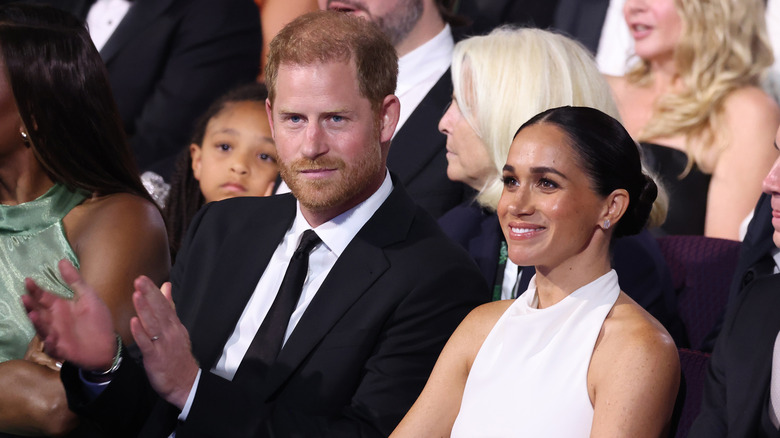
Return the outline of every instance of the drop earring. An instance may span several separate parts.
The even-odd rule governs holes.
[[[30,148],[30,142],[28,134],[26,131],[23,130],[19,132],[22,138],[22,141],[26,147]]]

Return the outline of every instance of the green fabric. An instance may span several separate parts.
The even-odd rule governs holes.
[[[61,219],[74,207],[82,202],[88,195],[83,192],[72,192],[62,185],[56,184],[46,193],[34,201],[12,206],[0,205],[0,362],[23,358],[28,345],[34,334],[34,329],[28,319],[20,298],[25,293],[24,280],[27,276],[33,279],[42,287],[58,295],[70,298],[74,295],[61,278],[56,264],[64,258],[69,260],[78,268],[78,260],[66,237]]]

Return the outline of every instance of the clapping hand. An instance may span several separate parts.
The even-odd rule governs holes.
[[[75,293],[71,300],[56,296],[42,289],[31,279],[27,278],[24,282],[29,294],[21,297],[29,317],[44,344],[44,352],[58,361],[69,361],[86,370],[104,370],[110,368],[117,348],[111,313],[108,308],[89,285],[83,280],[79,273],[69,261],[61,260],[58,264],[62,277]]]
[[[180,409],[183,408],[198,372],[199,367],[192,353],[188,332],[177,316],[170,296],[171,284],[166,282],[159,290],[149,278],[141,276],[134,283],[136,290],[133,296],[133,301],[137,314],[131,321],[131,330],[137,344],[143,355],[144,366],[151,385],[159,395]]]

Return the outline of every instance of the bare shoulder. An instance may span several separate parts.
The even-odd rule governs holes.
[[[77,243],[93,235],[108,232],[121,236],[125,232],[131,232],[137,235],[140,231],[155,234],[160,231],[164,233],[165,227],[160,211],[153,203],[139,196],[126,193],[119,193],[109,195],[89,198],[83,203],[72,210],[64,219],[70,240]]]
[[[680,375],[680,365],[676,347],[670,336],[659,322],[621,291],[619,298],[605,320],[594,350],[588,374],[588,391],[594,406],[594,418],[592,436],[607,436],[655,437],[663,436],[668,427],[679,385]]]
[[[83,267],[114,266],[119,262],[128,269],[134,266],[154,266],[137,271],[153,277],[158,282],[167,277],[167,268],[169,261],[167,235],[163,218],[159,210],[152,202],[134,194],[119,193],[90,198],[72,210],[63,220],[68,238]]]
[[[510,307],[514,300],[504,300],[487,303],[479,306],[471,311],[464,319],[453,334],[450,342],[466,360],[469,369],[480,348],[500,317]]]
[[[599,387],[623,386],[620,390],[630,391],[632,387],[637,390],[649,384],[661,387],[675,388],[679,379],[679,359],[676,345],[667,331],[660,323],[629,297],[622,292],[605,320],[595,346],[589,371],[589,386],[592,395],[598,392]]]
[[[757,125],[764,125],[769,127],[773,132],[780,120],[780,108],[776,102],[771,97],[758,87],[752,86],[747,86],[735,90],[729,94],[724,101],[724,109],[731,128],[738,130],[746,125],[749,127],[753,127]]]
[[[602,328],[596,348],[601,354],[605,354],[613,359],[634,360],[641,360],[645,356],[661,357],[672,362],[677,360],[676,345],[667,331],[658,321],[622,291],[613,308],[606,318]]]

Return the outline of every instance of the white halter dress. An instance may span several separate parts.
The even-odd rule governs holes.
[[[485,340],[476,357],[466,383],[460,410],[453,427],[452,437],[529,437],[562,438],[589,437],[594,413],[587,389],[587,373],[596,340],[605,319],[618,297],[620,289],[616,272],[612,270],[596,280],[578,289],[558,303],[545,309],[537,309],[535,278],[531,280],[528,290],[519,297],[500,318]]]

